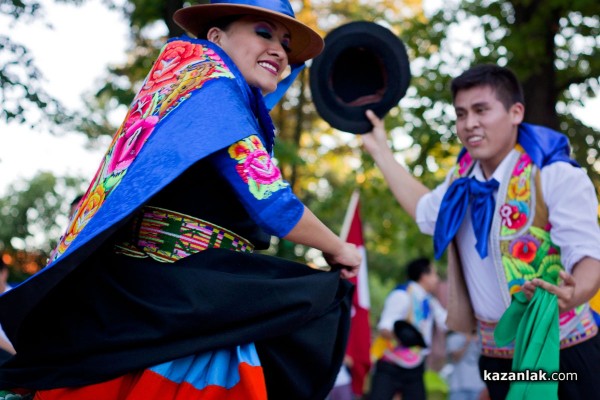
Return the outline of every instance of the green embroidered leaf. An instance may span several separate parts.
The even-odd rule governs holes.
[[[540,242],[540,246],[536,253],[536,257],[534,259],[531,263],[534,267],[535,269],[539,271],[540,269],[540,265],[544,258],[548,253],[550,247],[550,243],[548,241],[544,240]]]
[[[551,255],[547,255],[543,260],[540,267],[540,276],[546,280],[552,283],[556,284],[558,281],[559,273],[562,268],[561,263],[560,255],[553,254]]]
[[[532,235],[541,240],[545,242],[550,240],[550,233],[544,229],[535,226],[531,226],[529,230]]]
[[[110,175],[105,178],[104,183],[105,191],[108,192],[120,183],[126,171],[127,170],[122,170],[122,171],[116,174]]]
[[[516,269],[526,280],[530,280],[538,276],[538,273],[534,267],[521,260],[517,258],[513,258],[513,261]]]
[[[513,258],[508,256],[503,256],[502,261],[504,268],[506,276],[507,282],[511,282],[515,280],[521,279],[523,278],[517,267]]]
[[[507,227],[504,225],[501,226],[501,231],[500,235],[503,237],[507,236],[512,235],[516,232],[516,229],[512,229]]]

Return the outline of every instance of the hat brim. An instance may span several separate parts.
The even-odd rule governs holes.
[[[186,7],[178,10],[174,13],[173,20],[186,31],[196,37],[207,27],[209,23],[221,18],[238,15],[247,15],[260,16],[277,21],[284,25],[289,31],[291,38],[291,50],[288,54],[288,59],[290,64],[294,64],[301,63],[315,57],[321,53],[324,46],[324,42],[320,35],[309,27],[301,22],[291,17],[281,13],[268,10],[264,8],[248,5],[226,4],[202,4]]]
[[[325,49],[312,63],[310,71],[310,83],[312,98],[319,115],[333,127],[339,130],[357,134],[366,133],[372,130],[372,125],[365,115],[367,109],[373,110],[378,117],[383,118],[392,107],[396,106],[407,90],[411,76],[408,56],[403,42],[387,28],[372,22],[358,21],[339,26],[325,37]],[[378,89],[374,92],[368,92],[374,84]]]

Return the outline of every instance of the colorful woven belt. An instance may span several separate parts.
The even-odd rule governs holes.
[[[512,358],[514,353],[514,343],[504,347],[498,347],[494,339],[494,330],[497,324],[492,322],[487,322],[478,320],[478,331],[482,344],[482,348],[481,352],[485,356],[496,358]],[[592,338],[597,334],[599,330],[588,309],[582,316],[579,324],[564,338],[560,342],[560,349],[562,350]]]
[[[150,257],[160,262],[171,263],[188,256],[210,248],[220,248],[244,252],[252,252],[254,247],[249,241],[231,231],[201,219],[169,210],[148,206],[143,208],[132,224],[133,236],[131,242],[122,242],[115,245],[115,251],[120,254],[138,258]]]

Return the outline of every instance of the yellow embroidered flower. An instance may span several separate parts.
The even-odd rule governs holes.
[[[97,185],[93,192],[92,192],[84,199],[75,216],[67,234],[67,239],[71,236],[76,236],[85,226],[97,211],[103,203],[105,199],[106,193],[103,185]]]
[[[508,198],[523,201],[528,199],[530,195],[530,183],[526,176],[522,175],[512,177],[509,183],[508,190]]]

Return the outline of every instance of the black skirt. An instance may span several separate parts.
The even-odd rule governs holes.
[[[246,343],[255,342],[263,366],[269,399],[324,399],[333,385],[344,356],[349,328],[352,286],[339,278],[339,272],[321,272],[298,263],[267,255],[240,253],[228,250],[210,249],[169,264],[106,253],[93,257],[60,282],[25,319],[14,342],[18,354],[0,367],[0,388],[49,389],[93,384],[184,356]]]

